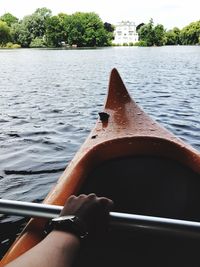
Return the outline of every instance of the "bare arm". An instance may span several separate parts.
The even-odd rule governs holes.
[[[70,232],[61,230],[53,230],[46,238],[34,247],[6,266],[7,267],[58,267],[71,267],[73,262],[80,247],[80,239],[74,234]],[[67,200],[63,209],[60,216],[71,215],[75,215],[83,222],[85,227],[90,235],[95,235],[105,229],[108,223],[109,210],[111,209],[113,203],[110,199],[102,197],[98,197],[94,194],[90,194],[88,195],[72,196]]]
[[[64,267],[71,266],[72,263],[80,246],[80,242],[78,238],[72,234],[59,231],[52,231],[46,238],[34,247],[14,261],[5,266],[8,267],[21,267],[25,266],[32,267],[56,267],[54,266]]]

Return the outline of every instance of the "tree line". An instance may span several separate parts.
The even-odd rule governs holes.
[[[173,45],[195,45],[199,44],[200,46],[200,20],[195,22],[193,22],[186,26],[182,29],[180,30],[179,28],[175,27],[173,29],[166,31],[163,25],[161,24],[154,25],[153,19],[152,19],[146,24],[141,23],[143,24],[138,25],[137,29],[139,37],[139,42],[135,45],[144,46],[152,46]]]
[[[51,10],[44,7],[45,8],[38,8],[33,14],[26,16],[21,20],[9,13],[6,13],[0,17],[0,47],[57,47],[66,46],[89,47],[111,46],[114,34],[114,26],[107,22],[104,23],[96,13],[92,12],[87,13],[79,12],[70,15],[63,13],[53,16]],[[134,45],[141,46],[151,46],[174,45],[193,45],[200,44],[200,20],[191,23],[182,29],[176,27],[167,31],[162,24],[154,25],[153,18],[147,24],[142,23],[137,26],[137,30],[139,37],[139,42]]]
[[[103,23],[99,16],[93,12],[85,13],[81,12],[77,12],[71,15],[63,13],[53,16],[51,10],[46,8],[38,8],[33,14],[26,16],[21,20],[20,20],[8,12],[0,17],[0,46],[8,46],[12,44],[16,44],[22,47],[47,47],[74,46],[83,47],[108,46],[112,44],[114,27],[109,23]]]

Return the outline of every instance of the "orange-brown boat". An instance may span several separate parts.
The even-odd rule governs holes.
[[[72,194],[95,192],[97,195],[110,197],[115,203],[115,210],[122,212],[133,213],[180,219],[200,221],[200,153],[154,121],[132,100],[123,83],[116,69],[112,69],[110,78],[108,96],[102,113],[94,128],[84,143],[62,175],[55,186],[43,202],[47,204],[63,205],[68,197]],[[184,238],[165,235],[154,235],[142,229],[133,233],[120,231],[110,232],[106,241],[95,246],[86,245],[77,261],[77,266],[148,266],[194,266],[199,261],[200,240],[191,239],[186,242]],[[1,261],[0,266],[3,266],[28,250],[44,238],[43,231],[46,219],[32,219]]]

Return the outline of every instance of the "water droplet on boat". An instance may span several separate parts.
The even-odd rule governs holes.
[[[138,111],[137,115],[141,115],[143,113],[139,112]]]
[[[151,131],[155,131],[155,129],[153,128],[148,129]]]

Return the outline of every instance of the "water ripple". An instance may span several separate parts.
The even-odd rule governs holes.
[[[127,47],[90,50],[48,50],[32,49],[11,50],[0,51],[0,90],[1,94],[0,103],[0,123],[1,127],[0,138],[0,197],[28,201],[42,200],[46,196],[87,136],[94,124],[104,104],[110,72],[114,66],[118,69],[130,93],[139,105],[156,120],[185,141],[200,150],[200,92],[200,47],[178,47],[145,48]],[[12,222],[13,218],[6,217],[6,221]]]

